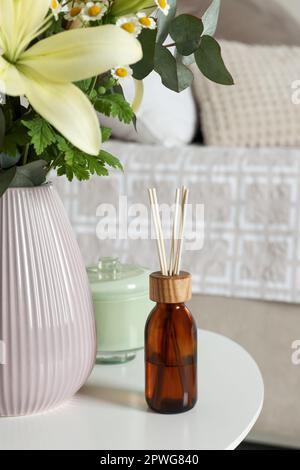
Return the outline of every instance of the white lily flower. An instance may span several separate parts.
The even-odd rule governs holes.
[[[87,97],[72,82],[90,78],[107,71],[124,62],[130,64],[137,62],[142,56],[141,46],[134,37],[116,26],[109,25],[71,30],[57,34],[36,43],[28,49],[29,44],[48,27],[51,16],[47,15],[50,10],[50,0],[0,0],[0,47],[3,51],[0,61],[0,92],[13,96],[25,95],[33,109],[58,130],[75,146],[91,155],[98,155],[101,145],[101,136],[96,112]]]

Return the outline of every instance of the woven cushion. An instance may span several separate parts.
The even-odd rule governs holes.
[[[196,75],[194,83],[194,90],[197,102],[201,110],[201,117],[202,129],[205,143],[209,145],[236,146],[300,146],[300,106],[292,103],[292,84],[295,80],[300,79],[300,48],[283,46],[250,46],[232,42],[221,41],[224,59],[235,80],[235,85],[231,87],[216,85],[202,76],[195,66],[193,66]]]

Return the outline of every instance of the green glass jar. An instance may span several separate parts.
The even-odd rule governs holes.
[[[138,349],[144,348],[144,328],[150,310],[154,305],[149,299],[149,270],[135,265],[121,264],[117,258],[106,257],[100,259],[98,265],[87,268],[95,311],[97,330],[97,363],[119,363],[126,362],[134,358]]]

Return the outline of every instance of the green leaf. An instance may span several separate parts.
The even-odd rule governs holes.
[[[108,170],[106,166],[122,169],[122,166],[118,159],[104,150],[101,150],[98,156],[89,155],[76,148],[62,137],[58,135],[57,138],[57,143],[60,153],[60,158],[58,158],[54,166],[59,176],[67,175],[65,176],[71,181],[75,178],[81,181],[89,179],[91,175],[96,174],[100,176],[108,176]]]
[[[112,129],[107,127],[101,126],[102,140],[103,143],[107,142],[110,138],[112,133]]]
[[[194,54],[190,54],[192,55],[185,56],[181,56],[182,60],[182,62],[185,66],[189,67],[191,65],[195,63],[195,58]]]
[[[28,136],[27,131],[20,120],[13,123],[7,135],[5,135],[2,146],[2,152],[5,154],[14,158],[18,155],[18,146],[24,146],[30,141]]]
[[[215,34],[217,27],[219,17],[221,2],[221,0],[213,0],[211,4],[204,14],[202,18],[203,24],[204,26],[203,35],[213,36]]]
[[[166,15],[161,11],[159,9],[157,16],[158,20],[157,33],[156,43],[163,44],[169,33],[170,24],[175,17],[176,16],[177,4],[177,0],[168,0],[170,7],[168,15]]]
[[[134,117],[134,113],[130,105],[126,100],[121,94],[109,94],[111,95],[100,96],[95,104],[95,109],[100,112],[107,116],[110,116],[118,118],[121,121],[127,124],[131,123]]]
[[[155,69],[157,73],[161,76],[162,82],[166,87],[176,92],[180,92],[187,88],[192,84],[193,80],[193,76],[192,72],[179,61],[178,62],[168,49],[158,44],[155,51]]]
[[[102,76],[100,81],[98,90],[97,90],[99,94],[106,94],[105,93],[107,91],[113,89],[114,87],[118,85],[118,81],[114,78],[112,77],[110,73],[108,73],[103,76]],[[104,93],[103,92],[104,91],[100,89],[102,88],[106,89]]]
[[[92,103],[93,104],[94,104],[98,97],[98,93],[97,90],[94,89],[90,92],[89,97],[89,98]]]
[[[10,131],[10,134],[14,136],[15,141],[17,145],[21,146],[25,146],[29,141],[28,133],[21,120],[17,120],[19,121],[15,121]]]
[[[99,97],[94,106],[95,106],[96,111],[97,111],[105,115],[106,116],[111,116],[112,110],[112,104],[110,99],[107,99],[107,95],[106,95],[102,97]]]
[[[191,54],[199,48],[201,40],[201,36],[203,31],[203,24],[201,19],[195,17],[195,16],[183,14],[175,18],[172,22],[170,28],[170,34],[173,40],[175,41],[178,52],[184,56],[187,56]]]
[[[2,197],[5,192],[10,185],[16,173],[16,168],[15,166],[7,170],[0,170],[0,197]]]
[[[156,36],[157,32],[154,30],[144,29],[138,38],[141,43],[143,52],[143,58],[138,62],[132,66],[133,74],[134,78],[138,80],[142,80],[148,76],[152,72],[154,68],[154,56],[155,52]]]
[[[6,126],[6,131],[7,133],[12,126],[13,124],[14,115],[12,107],[9,105],[7,104],[3,106],[2,109],[4,115]]]
[[[209,36],[203,36],[200,47],[194,54],[195,56],[196,63],[198,67],[205,77],[219,84],[228,85],[233,85],[234,81],[230,73],[227,69],[222,58],[221,53],[221,49],[219,45],[215,39]]]
[[[12,134],[9,134],[4,137],[4,139],[2,149],[3,153],[14,158],[16,158],[17,154],[17,144],[15,138],[16,137]]]
[[[11,187],[29,187],[40,186],[46,181],[46,177],[48,170],[47,162],[43,160],[38,160],[33,162],[32,162],[25,165],[16,167],[16,172],[14,177],[11,183]]]
[[[91,156],[90,157],[88,160],[88,168],[91,174],[95,174],[95,173],[99,176],[108,176],[108,171],[102,161],[97,158],[98,157]]]
[[[76,86],[82,91],[86,94],[89,92],[93,79],[87,79],[75,83]]]
[[[119,169],[122,171],[123,171],[123,167],[121,163],[118,158],[117,158],[108,152],[104,150],[101,150],[99,156],[99,158],[109,166],[113,168]]]
[[[30,136],[31,140],[30,144],[33,144],[35,151],[38,156],[42,154],[45,149],[56,141],[56,134],[52,128],[42,117],[37,117],[32,120],[23,120],[22,123],[25,127],[29,129],[28,135]]]
[[[56,135],[57,146],[60,151],[60,152],[65,153],[69,151],[72,147],[70,143],[67,142],[65,138],[59,135]]]
[[[5,118],[1,106],[0,109],[0,149],[1,149],[3,144],[5,133],[6,127],[5,122]]]
[[[75,165],[77,166],[73,167],[73,175],[80,181],[86,181],[90,179],[90,173],[88,169],[80,165]],[[69,180],[70,178],[71,172],[71,168],[67,168],[67,172],[66,173]]]

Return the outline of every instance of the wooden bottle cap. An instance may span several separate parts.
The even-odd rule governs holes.
[[[169,303],[173,304],[178,303],[184,303],[190,300],[192,296],[192,291],[191,274],[187,272],[181,271],[179,275],[175,276],[165,276],[160,272],[155,272],[150,275],[150,299],[155,302],[160,303]]]

